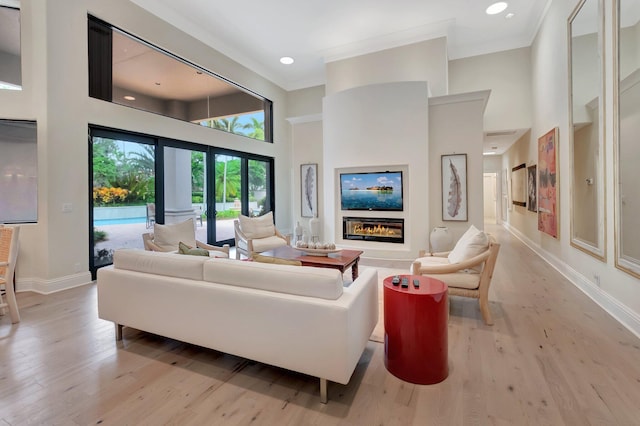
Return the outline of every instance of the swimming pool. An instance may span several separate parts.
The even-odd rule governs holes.
[[[94,226],[99,226],[118,225],[129,224],[146,223],[146,217],[133,217],[131,218],[107,219],[94,220]]]

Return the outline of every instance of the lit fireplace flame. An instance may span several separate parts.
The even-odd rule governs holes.
[[[365,227],[361,224],[355,224],[354,227],[354,234],[363,234],[370,235],[383,236],[394,235],[395,231],[387,227],[380,225]]]

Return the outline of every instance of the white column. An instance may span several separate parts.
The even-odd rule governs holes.
[[[165,148],[164,157],[165,179],[164,183],[165,197],[165,223],[177,223],[194,217],[194,211],[191,200],[191,151],[182,149],[172,148]]]

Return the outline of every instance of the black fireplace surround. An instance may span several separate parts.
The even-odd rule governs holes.
[[[353,217],[343,217],[343,239],[348,240],[358,240],[395,243],[404,243],[404,219],[390,218],[375,218]]]

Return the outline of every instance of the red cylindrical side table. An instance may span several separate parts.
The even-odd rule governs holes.
[[[429,277],[410,275],[399,275],[400,280],[407,277],[409,286],[405,288],[400,285],[393,285],[391,276],[384,279],[384,288],[385,366],[393,375],[405,381],[417,384],[434,384],[442,381],[448,376],[448,310],[447,287],[443,282]],[[413,279],[419,279],[419,288],[414,288]]]

